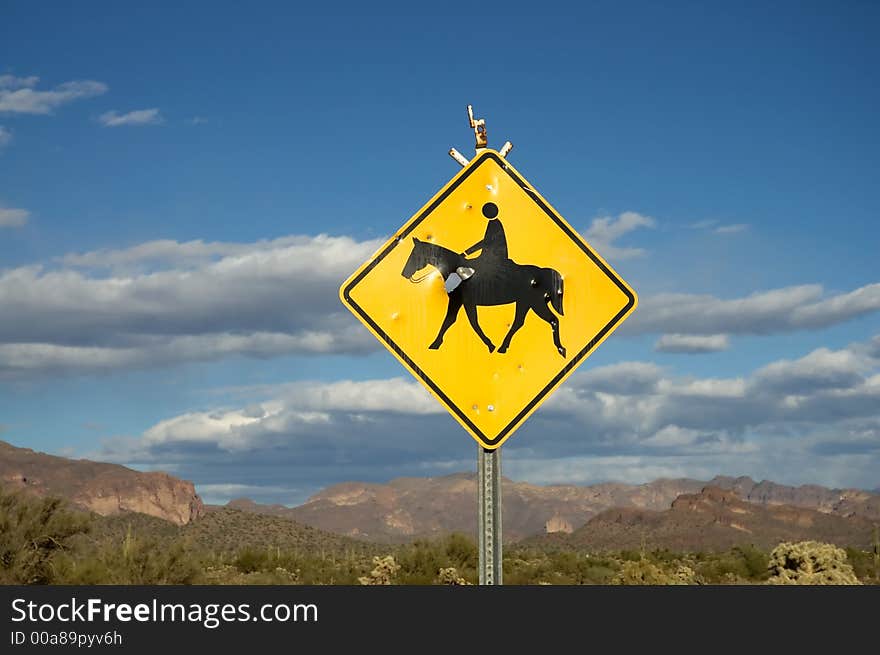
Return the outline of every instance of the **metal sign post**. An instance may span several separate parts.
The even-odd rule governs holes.
[[[478,492],[479,514],[479,585],[501,585],[503,569],[502,564],[502,507],[501,484],[501,449],[490,450],[478,446]]]

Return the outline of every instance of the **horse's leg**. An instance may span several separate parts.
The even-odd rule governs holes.
[[[438,349],[442,343],[445,333],[455,321],[462,304],[462,296],[460,290],[456,289],[448,298],[448,303],[447,312],[442,325],[434,341],[430,344],[429,349]]]
[[[464,305],[465,311],[471,326],[483,342],[488,348],[489,352],[491,353],[495,350],[495,346],[482,330],[478,322],[478,318],[476,305],[472,302],[466,302]]]
[[[516,305],[516,312],[514,320],[498,351],[500,353],[506,353],[513,336],[522,326],[530,307],[526,302],[518,301]]]
[[[538,316],[550,324],[553,332],[553,337],[554,343],[560,355],[565,357],[566,353],[566,349],[561,344],[559,333],[559,321],[555,314],[550,310],[545,301],[536,303],[531,307]]]

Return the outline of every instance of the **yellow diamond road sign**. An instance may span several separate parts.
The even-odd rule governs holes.
[[[473,159],[341,286],[342,303],[419,379],[485,449],[498,448],[519,426],[636,307],[637,295],[501,155],[488,149]]]

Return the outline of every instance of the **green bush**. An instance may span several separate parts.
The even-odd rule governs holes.
[[[60,555],[72,549],[76,537],[89,531],[89,519],[87,515],[70,511],[62,500],[55,498],[31,498],[18,493],[8,493],[0,489],[0,584],[48,584],[56,582],[56,565]]]
[[[68,584],[171,585],[194,584],[200,581],[204,567],[198,556],[191,551],[186,542],[179,540],[167,543],[152,537],[136,536],[130,529],[121,541],[109,539],[96,543],[87,553],[83,547],[77,552],[68,552],[58,559],[58,582]]]

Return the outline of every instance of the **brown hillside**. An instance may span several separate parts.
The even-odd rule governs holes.
[[[385,484],[349,482],[331,486],[314,495],[303,505],[292,508],[259,505],[247,499],[232,501],[228,507],[290,518],[325,530],[359,538],[389,542],[403,542],[419,537],[433,537],[455,532],[474,534],[477,528],[476,505],[477,483],[475,474],[460,473],[436,478],[400,478]],[[505,479],[503,485],[503,516],[505,541],[515,541],[530,535],[547,531],[571,531],[602,510],[619,505],[657,509],[667,508],[679,494],[699,490],[704,483],[691,480],[659,480],[645,485],[603,484],[586,487],[571,485],[542,486]]]
[[[624,508],[660,511],[668,509],[679,495],[697,493],[707,485],[732,490],[749,503],[768,507],[786,505],[808,509],[839,517],[859,517],[872,521],[880,521],[880,495],[853,489],[830,489],[814,485],[794,487],[763,481],[759,483],[747,477],[717,477],[708,483],[689,479],[661,479],[641,485],[606,483],[587,486],[565,485],[542,486],[505,479],[503,483],[503,516],[505,541],[516,541],[535,534],[572,532],[603,511],[613,508]],[[385,484],[349,482],[331,486],[314,495],[304,504],[294,508],[260,505],[246,499],[232,501],[228,506],[246,511],[286,517],[336,533],[379,541],[402,542],[418,537],[432,537],[455,532],[474,534],[476,530],[476,475],[460,473],[436,478],[400,478]]]
[[[537,537],[528,541],[533,545],[552,545],[599,551],[645,548],[651,550],[662,548],[679,551],[693,551],[722,550],[745,544],[768,548],[784,541],[813,540],[845,546],[867,547],[872,537],[873,523],[865,518],[854,516],[847,517],[789,505],[764,505],[743,501],[735,492],[708,485],[700,493],[680,495],[668,510],[657,511],[628,508],[617,508],[602,512],[570,535]]]
[[[123,512],[138,512],[161,518],[179,525],[186,524],[200,516],[203,510],[202,502],[191,483],[160,472],[142,473],[120,465],[59,457],[22,448],[0,441],[0,482],[6,489],[16,489],[43,496],[48,495],[61,496],[77,506],[102,515],[111,515]]]
[[[351,553],[360,554],[378,554],[381,550],[372,544],[331,533],[281,517],[250,513],[228,508],[216,508],[179,530],[181,535],[192,540],[196,545],[212,552],[232,552],[247,548],[264,551],[272,549],[314,554],[322,553],[339,555]]]

